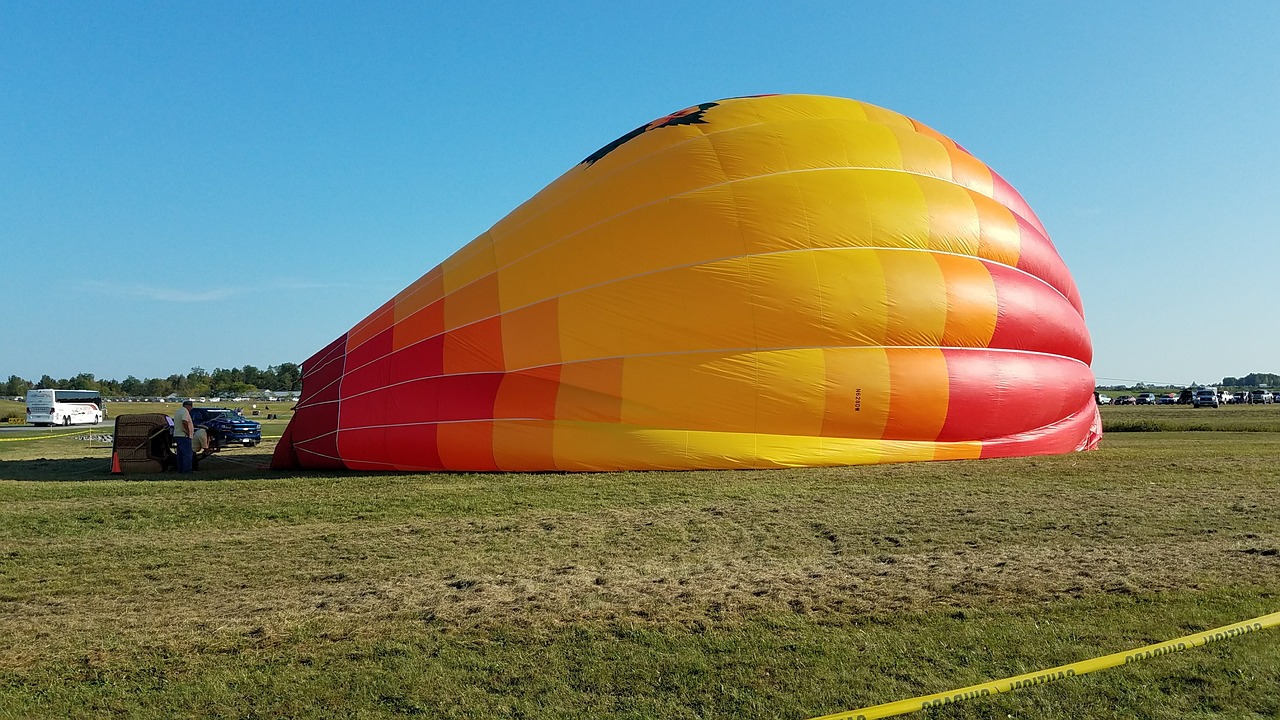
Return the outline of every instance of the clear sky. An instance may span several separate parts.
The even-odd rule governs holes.
[[[739,95],[798,92],[857,98],[909,115],[955,139],[1007,178],[1038,212],[1082,291],[1100,381],[1207,382],[1251,372],[1280,372],[1280,256],[1276,236],[1280,223],[1280,3],[904,3],[703,1],[694,3],[508,2],[269,3],[265,2],[44,3],[0,0],[0,378],[161,376],[191,369],[301,362],[591,152],[640,124],[691,104]]]

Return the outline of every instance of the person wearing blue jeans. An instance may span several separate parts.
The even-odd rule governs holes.
[[[193,449],[192,440],[194,436],[194,426],[190,411],[193,406],[192,401],[188,400],[183,402],[179,409],[173,415],[174,425],[173,429],[177,454],[177,472],[182,473],[191,473],[193,465]]]

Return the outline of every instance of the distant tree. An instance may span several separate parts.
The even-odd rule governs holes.
[[[276,381],[275,386],[271,389],[279,391],[297,391],[301,389],[301,369],[297,364],[291,363],[283,363],[275,368]]]
[[[1250,373],[1243,377],[1224,377],[1222,385],[1237,387],[1273,387],[1280,384],[1280,375],[1269,373]]]
[[[93,373],[80,373],[65,382],[63,389],[86,390],[98,390],[97,384]]]
[[[171,381],[158,378],[148,378],[143,383],[144,386],[142,394],[151,397],[163,397],[176,391]]]
[[[11,375],[3,386],[4,388],[0,394],[11,396],[25,396],[28,391],[32,388],[32,384],[28,381],[15,375]]]

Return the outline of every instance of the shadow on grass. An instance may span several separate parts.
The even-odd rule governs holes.
[[[199,463],[199,470],[183,476],[175,472],[112,474],[110,457],[48,458],[0,460],[0,480],[55,482],[113,481],[199,481],[206,480],[278,478],[289,476],[287,472],[269,470],[271,452],[227,452],[210,455]]]

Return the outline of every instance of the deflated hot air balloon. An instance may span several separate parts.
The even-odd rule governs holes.
[[[1100,438],[1088,335],[1075,283],[1034,213],[1008,182],[951,140],[912,119],[866,103],[821,96],[784,95],[727,99],[691,107],[642,126],[595,152],[305,362],[302,399],[273,457],[273,467],[493,471],[747,468],[836,465],[1048,454],[1095,448]]]

